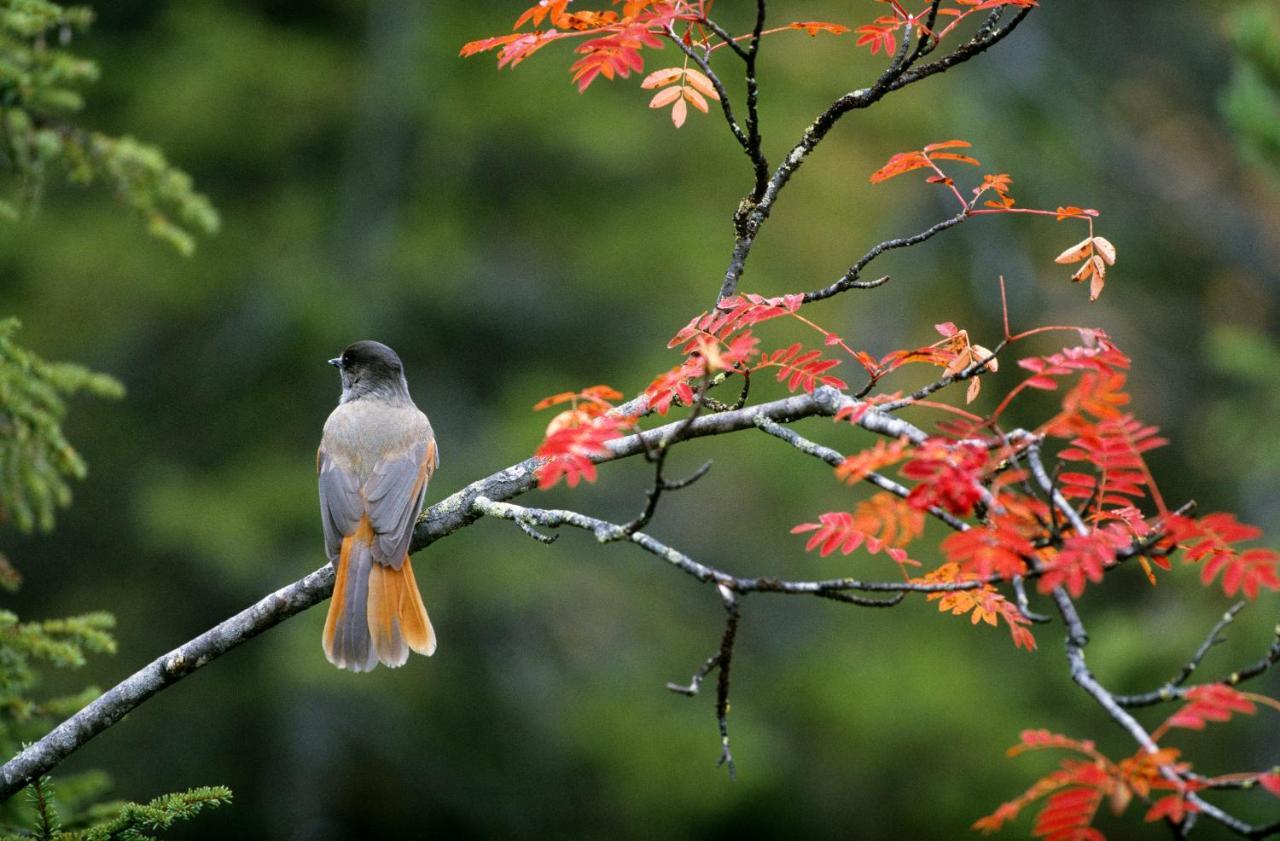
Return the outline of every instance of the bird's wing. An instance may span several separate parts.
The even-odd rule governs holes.
[[[374,467],[363,489],[366,508],[375,536],[373,556],[378,563],[398,569],[408,552],[415,521],[422,508],[428,483],[438,461],[434,437],[429,436],[413,445],[401,456],[381,459]]]
[[[319,493],[323,528],[327,554],[331,562],[336,562],[341,551],[344,537],[354,534],[364,513],[364,503],[360,490],[358,477],[344,470],[326,451],[322,443],[317,454],[317,469],[319,481]]]

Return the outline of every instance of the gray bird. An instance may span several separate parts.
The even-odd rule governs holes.
[[[411,650],[430,656],[436,649],[436,638],[416,583],[408,555],[414,524],[422,509],[429,480],[440,462],[431,423],[411,400],[401,361],[393,349],[374,341],[359,341],[348,346],[339,357],[328,361],[341,371],[342,392],[339,404],[327,419],[317,457],[320,502],[327,555],[337,571],[322,642],[328,661],[341,668],[359,672],[371,670],[380,662],[392,668],[405,664]]]

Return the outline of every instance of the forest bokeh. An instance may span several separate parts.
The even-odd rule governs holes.
[[[464,41],[508,31],[520,2],[114,0],[76,47],[102,65],[82,122],[156,143],[218,207],[223,229],[183,259],[100,190],[50,189],[36,215],[0,225],[0,314],[21,317],[20,341],[47,358],[73,360],[119,377],[129,390],[123,401],[76,400],[66,430],[91,467],[51,535],[0,531],[0,544],[27,580],[8,606],[31,619],[108,608],[118,616],[119,653],[50,680],[47,689],[112,685],[141,665],[324,562],[313,452],[339,386],[327,360],[353,339],[376,337],[400,351],[413,393],[434,424],[444,457],[428,501],[531,454],[548,419],[528,410],[543,395],[604,382],[633,394],[676,361],[665,341],[713,299],[731,244],[730,215],[749,186],[750,167],[714,112],[676,130],[635,82],[596,83],[582,96],[568,81],[569,52],[552,46],[511,72],[456,54]],[[664,837],[952,838],[1050,767],[1049,757],[1004,758],[1022,728],[1049,727],[1127,754],[1128,739],[1069,680],[1058,625],[1038,628],[1039,652],[1015,651],[1003,630],[973,628],[919,600],[882,612],[811,600],[751,598],[741,626],[731,719],[739,779],[719,771],[713,692],[689,700],[662,688],[687,677],[717,645],[722,610],[710,591],[630,546],[601,547],[581,533],[539,546],[506,522],[477,522],[413,559],[441,643],[435,658],[355,677],[331,668],[319,648],[324,607],[305,612],[162,693],[70,758],[63,769],[104,768],[127,799],[213,782],[231,786],[236,802],[181,829],[185,838]],[[866,177],[895,152],[954,137],[968,139],[986,171],[1010,172],[1021,205],[1094,207],[1120,258],[1096,304],[1051,258],[1080,236],[1069,224],[1024,217],[981,218],[873,264],[893,282],[815,305],[811,317],[875,354],[934,341],[933,323],[952,320],[988,346],[998,339],[1002,274],[1016,327],[1063,322],[1102,326],[1134,359],[1135,412],[1175,442],[1151,457],[1166,495],[1280,531],[1280,270],[1280,148],[1265,116],[1279,86],[1249,62],[1249,33],[1266,17],[1265,2],[1045,2],[1011,38],[977,60],[847,117],[794,180],[754,253],[743,288],[771,295],[825,286],[876,241],[919,231],[953,212],[942,193],[910,177],[872,187]],[[664,502],[650,530],[734,572],[805,577],[878,569],[873,557],[818,560],[790,532],[841,493],[827,470],[766,437],[745,433],[677,448],[673,474],[715,459],[707,479]],[[1093,634],[1089,662],[1118,691],[1148,690],[1175,673],[1229,602],[1182,569],[1153,588],[1132,568],[1081,600]],[[777,157],[832,97],[870,81],[883,62],[843,39],[790,33],[766,41],[760,68],[765,149]],[[1264,767],[1280,760],[1274,717],[1183,737],[1206,771]],[[591,486],[553,490],[539,499],[622,520],[639,511],[650,472],[642,463],[615,463]],[[1213,675],[1262,655],[1278,617],[1274,595],[1248,608],[1204,667]],[[771,18],[861,23],[882,11],[873,3],[773,2]],[[809,420],[805,432],[850,453],[868,438]],[[1130,813],[1117,837],[1166,837]],[[745,32],[747,10],[723,0],[716,12]],[[1011,364],[985,386],[993,395],[1020,376]]]

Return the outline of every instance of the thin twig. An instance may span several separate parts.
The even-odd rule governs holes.
[[[642,531],[627,533],[621,525],[571,510],[531,508],[481,497],[474,502],[478,514],[518,522],[522,520],[552,529],[569,526],[591,533],[600,543],[629,542],[702,582],[726,587],[739,594],[758,592],[830,598],[831,594],[852,591],[891,593],[893,598],[878,600],[853,597],[839,600],[865,607],[884,607],[899,603],[901,594],[910,592],[931,593],[976,589],[1000,579],[996,577],[955,582],[917,583],[901,581],[867,581],[851,578],[840,578],[809,580],[789,580],[772,577],[742,577],[699,561]]]
[[[766,0],[757,0],[757,12],[752,35],[745,59],[745,78],[747,90],[747,125],[748,143],[747,152],[753,162],[755,179],[755,183],[751,196],[757,203],[767,189],[769,176],[769,164],[762,151],[762,141],[758,108],[759,89],[756,66],[761,40],[761,35],[766,15]]]
[[[672,26],[668,25],[664,34],[687,56],[695,62],[712,83],[718,97],[726,121],[732,133],[749,157],[752,155],[750,140],[735,117],[726,88],[712,69],[706,57],[684,42],[683,38],[677,34]]]
[[[718,588],[725,607],[727,616],[719,652],[717,693],[715,710],[721,739],[721,755],[717,764],[725,766],[732,781],[736,776],[736,769],[731,751],[727,719],[730,707],[730,685],[732,661],[737,629],[741,614],[737,595],[727,588],[722,586]]]
[[[864,289],[877,287],[887,281],[887,277],[866,281],[859,280],[862,270],[884,252],[895,249],[913,246],[923,242],[944,230],[964,222],[968,217],[968,212],[966,208],[954,216],[942,221],[919,233],[910,236],[882,241],[857,260],[841,278],[828,286],[804,293],[804,302],[807,303],[831,297],[850,289]]]
[[[1184,685],[1212,646],[1226,640],[1219,635],[1246,603],[1238,602],[1230,608],[1216,624],[1192,657],[1182,668],[1179,674],[1155,690],[1145,693],[1116,696],[1118,702],[1125,707],[1143,707],[1184,698],[1190,687]],[[1278,626],[1266,654],[1252,665],[1232,672],[1214,681],[1199,685],[1219,685],[1235,686],[1264,673],[1280,660],[1280,626]]]
[[[742,276],[746,261],[760,228],[769,216],[778,196],[816,147],[842,117],[854,110],[870,107],[887,94],[975,57],[1009,35],[1028,14],[1030,7],[1019,11],[1007,25],[998,28],[984,26],[971,40],[936,62],[912,70],[914,57],[901,50],[872,86],[851,91],[839,97],[815,118],[776,169],[759,197],[744,202],[735,215],[736,241],[716,300],[722,300],[735,294]]]
[[[765,432],[787,442],[800,451],[813,456],[834,467],[839,467],[846,459],[840,452],[807,439],[790,429],[784,427],[767,418],[756,419],[756,426]],[[904,499],[911,493],[908,488],[873,471],[865,477],[865,481]],[[932,506],[926,511],[954,530],[963,531],[969,529],[968,525],[940,507]]]

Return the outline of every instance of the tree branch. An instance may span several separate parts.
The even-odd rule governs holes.
[[[1242,601],[1233,605],[1215,625],[1193,656],[1182,668],[1179,674],[1157,689],[1146,693],[1116,696],[1117,702],[1126,707],[1143,707],[1184,698],[1189,687],[1184,685],[1213,645],[1226,641],[1221,635],[1222,631],[1247,604]],[[1280,658],[1280,625],[1278,627],[1266,654],[1252,665],[1232,672],[1215,681],[1200,685],[1220,684],[1230,686],[1236,686],[1269,670]]]
[[[980,54],[1010,34],[1031,11],[1031,6],[1018,11],[1004,27],[997,26],[1001,10],[997,9],[975,36],[942,59],[912,70],[913,63],[923,52],[919,49],[908,54],[913,38],[904,37],[897,54],[872,86],[851,91],[838,98],[810,124],[770,178],[762,195],[743,202],[735,216],[736,239],[717,300],[735,295],[749,254],[760,227],[769,216],[780,192],[818,144],[844,115],[854,110],[869,107],[891,92],[962,63]]]
[[[0,767],[0,801],[6,800],[156,693],[233,648],[330,596],[335,573],[329,564],[284,587],[138,670]],[[645,453],[669,437],[673,442],[753,428],[757,416],[784,423],[811,416],[828,416],[856,401],[835,389],[821,386],[811,394],[798,395],[762,404],[670,423],[610,442],[610,454],[596,459],[600,463]],[[536,487],[536,471],[542,460],[530,458],[476,481],[428,508],[417,523],[410,551],[415,552],[479,519],[485,513],[476,503],[482,498],[492,501],[512,499]],[[856,589],[894,591],[893,584],[840,579],[822,582],[780,582],[775,579],[735,579],[729,577],[737,590],[807,593]],[[891,436],[924,435],[908,423],[873,410],[864,415],[860,423],[867,430]],[[647,405],[642,397],[620,409],[636,416],[647,412]]]
[[[675,31],[673,27],[667,26],[666,35],[686,56],[694,61],[710,81],[717,94],[726,121],[733,135],[753,163],[753,167],[758,171],[763,164],[759,159],[759,147],[757,142],[753,152],[752,142],[735,117],[727,91],[722,82],[712,69],[705,55],[701,54],[683,40]]]
[[[1126,710],[1117,697],[1099,682],[1087,665],[1084,651],[1088,638],[1083,622],[1070,596],[1063,586],[1058,586],[1050,593],[1067,627],[1066,649],[1072,679],[1086,691],[1112,719],[1124,729],[1146,753],[1155,754],[1160,749],[1146,729]],[[1200,813],[1217,821],[1235,833],[1248,838],[1261,838],[1280,832],[1280,823],[1263,826],[1252,826],[1209,802],[1193,791],[1187,791],[1184,798],[1196,807]],[[1033,443],[1027,450],[1033,476],[1058,509],[1067,516],[1077,534],[1088,535],[1089,529],[1071,505],[1054,486],[1039,460],[1038,448]],[[1165,779],[1181,785],[1183,779],[1171,765],[1161,765],[1160,772]],[[1197,655],[1202,657],[1225,620],[1212,633]],[[1182,824],[1172,826],[1181,835],[1189,826]]]
[[[180,680],[219,656],[290,617],[328,598],[333,590],[334,569],[327,564],[300,580],[278,590],[246,609],[155,660],[100,696],[0,768],[0,802],[7,799],[33,780],[46,773],[96,735],[119,721],[124,715],[161,690]]]
[[[855,262],[841,278],[826,287],[808,292],[803,295],[805,303],[824,299],[854,288],[873,288],[886,282],[887,278],[881,278],[869,281],[860,280],[861,271],[876,258],[886,251],[894,249],[913,246],[929,239],[942,231],[966,221],[968,213],[967,207],[954,216],[940,222],[921,232],[911,236],[883,241],[875,246]]]

